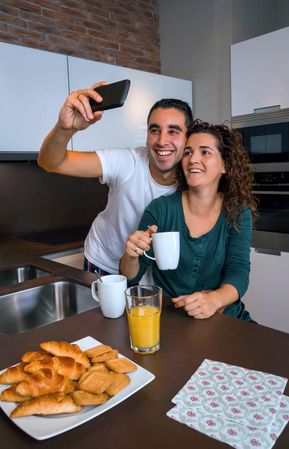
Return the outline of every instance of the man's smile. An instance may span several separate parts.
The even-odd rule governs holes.
[[[158,156],[163,157],[172,155],[175,151],[176,150],[166,150],[158,149],[154,149],[154,150]]]

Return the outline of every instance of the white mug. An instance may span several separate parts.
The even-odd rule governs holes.
[[[160,270],[173,270],[177,268],[179,262],[180,252],[180,232],[157,232],[152,235],[152,241],[153,249],[155,257],[150,257],[145,251],[144,254],[145,256],[156,261],[157,265]]]
[[[125,308],[125,291],[127,287],[127,278],[122,275],[106,275],[97,280],[92,283],[91,288],[93,298],[100,304],[101,310],[104,316],[108,318],[117,318],[121,316],[124,312]]]

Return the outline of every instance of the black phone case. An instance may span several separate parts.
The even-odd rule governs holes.
[[[128,79],[106,85],[100,86],[94,89],[97,92],[102,96],[103,100],[100,104],[91,99],[89,101],[93,112],[98,111],[102,111],[110,109],[117,108],[123,106],[127,96],[129,90],[130,84],[130,80]]]

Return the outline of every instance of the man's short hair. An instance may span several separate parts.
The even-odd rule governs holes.
[[[168,109],[174,108],[180,111],[184,114],[185,118],[185,123],[187,128],[190,126],[193,121],[193,116],[191,108],[187,102],[178,99],[166,98],[158,101],[154,104],[150,110],[148,115],[147,122],[148,123],[151,115],[153,111],[159,108]]]

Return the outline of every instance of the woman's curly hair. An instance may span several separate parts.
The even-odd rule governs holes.
[[[237,224],[238,218],[244,207],[250,207],[254,223],[257,217],[257,200],[253,194],[252,189],[254,182],[254,174],[250,165],[250,161],[248,153],[243,146],[241,135],[237,132],[224,125],[212,125],[197,118],[188,129],[187,134],[187,138],[196,133],[207,133],[213,136],[217,139],[217,147],[225,164],[226,174],[223,174],[219,182],[218,191],[223,192],[224,198],[223,206],[227,212],[235,228],[238,228]],[[178,191],[183,191],[189,189],[180,162],[177,168],[177,177]]]

